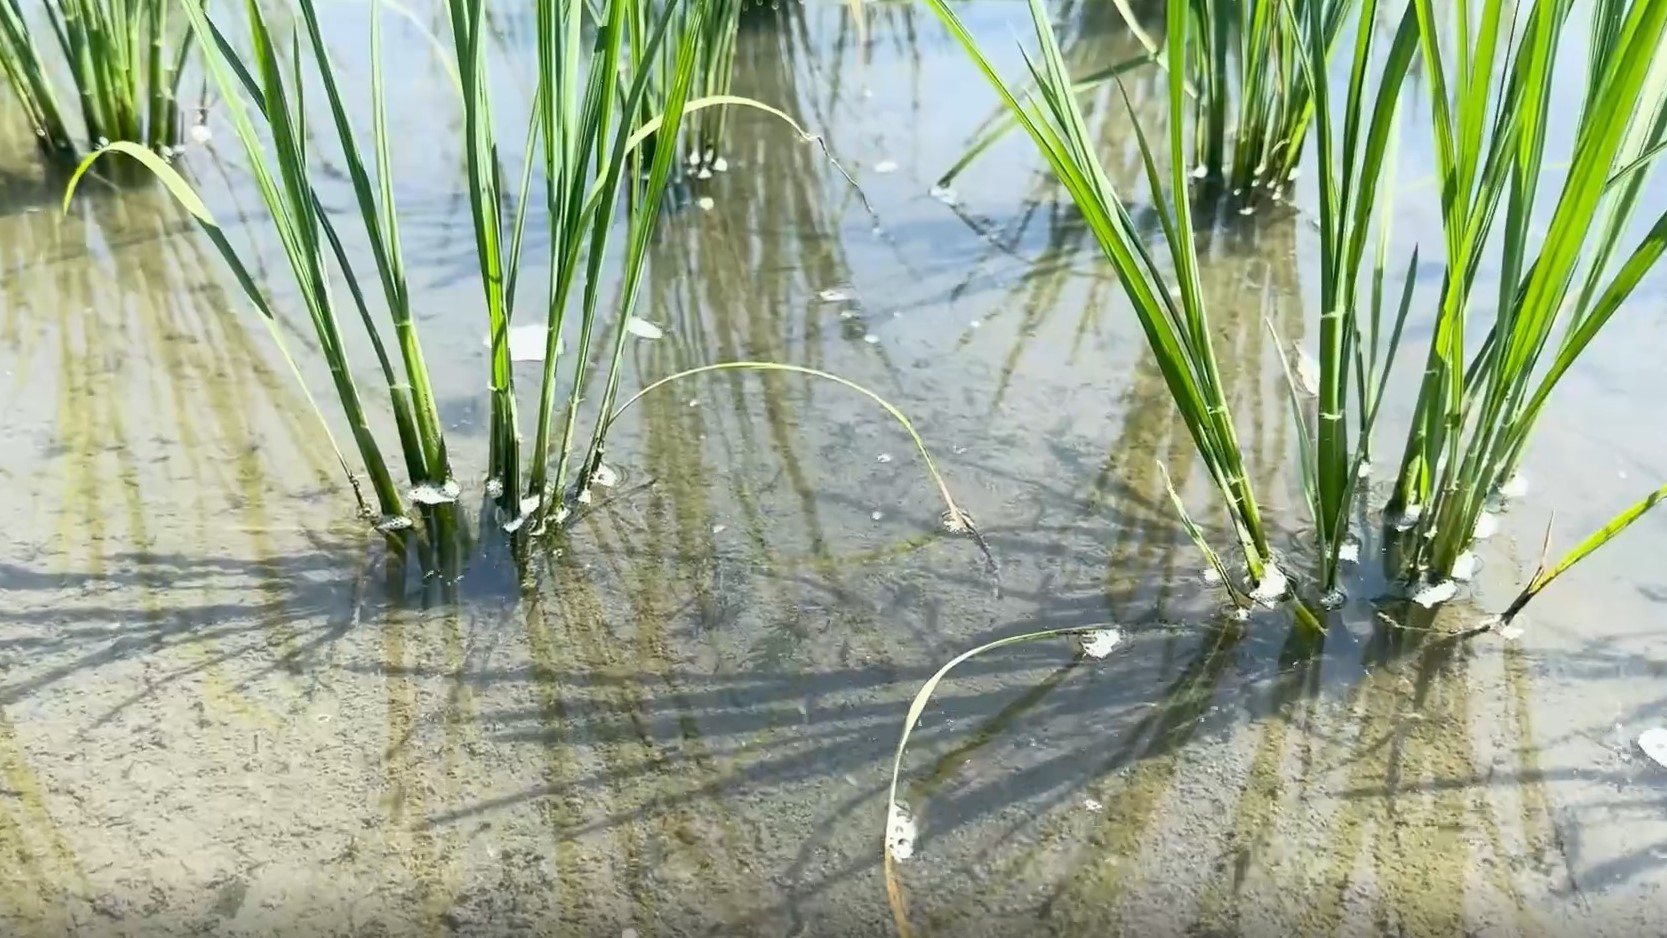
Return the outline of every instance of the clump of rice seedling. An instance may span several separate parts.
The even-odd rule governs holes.
[[[1422,383],[1389,510],[1408,521],[1400,542],[1398,574],[1411,580],[1444,581],[1467,551],[1496,492],[1514,478],[1536,422],[1555,387],[1621,307],[1667,247],[1667,211],[1658,216],[1642,239],[1617,264],[1652,156],[1660,150],[1667,125],[1667,55],[1660,52],[1667,25],[1667,4],[1658,0],[1606,0],[1589,5],[1591,46],[1573,152],[1548,220],[1535,209],[1550,127],[1556,59],[1572,9],[1566,1],[1540,0],[1508,13],[1506,4],[1486,3],[1473,35],[1467,24],[1441,19],[1429,0],[1417,0],[1421,42],[1430,87],[1448,269]],[[1469,342],[1475,275],[1496,228],[1500,247],[1499,287],[1493,320],[1479,343]]]
[[[27,10],[19,0],[0,3],[0,69],[30,124],[41,150],[51,159],[71,167],[105,141],[127,141],[166,155],[180,144],[184,128],[178,98],[180,79],[198,38],[194,29],[169,16],[172,0],[42,0],[38,10]],[[81,113],[78,127],[70,115],[74,109]]]
[[[1261,512],[1244,464],[1218,368],[1201,288],[1185,168],[1178,160],[1171,167],[1168,204],[1162,202],[1163,183],[1145,136],[1136,131],[1171,261],[1175,283],[1173,287],[1148,248],[1095,153],[1070,77],[1041,0],[1031,0],[1032,17],[1042,60],[1026,59],[1035,88],[1028,93],[1001,79],[952,9],[942,0],[930,0],[933,9],[984,74],[1020,126],[1029,135],[1073,199],[1129,296],[1174,402],[1225,504],[1253,581],[1271,580],[1273,558]],[[1171,153],[1183,150],[1183,78],[1180,68],[1169,69]],[[1186,11],[1176,3],[1169,10],[1169,48],[1172,63],[1186,52]],[[1212,550],[1200,542],[1216,566],[1222,566]]]
[[[1146,137],[1136,121],[1135,128],[1175,282],[1174,286],[1142,239],[1092,147],[1080,107],[1044,9],[1037,0],[1030,4],[1041,60],[1026,58],[1035,90],[1026,92],[1000,78],[947,3],[932,0],[932,7],[971,56],[1072,197],[1125,289],[1179,412],[1221,496],[1255,587],[1249,597],[1273,602],[1286,594],[1287,577],[1278,567],[1246,469],[1217,365],[1199,273],[1186,166],[1180,158],[1171,160],[1167,190]],[[1350,371],[1361,385],[1358,430],[1362,438],[1371,431],[1383,369],[1377,368],[1383,263],[1379,252],[1369,328],[1357,321],[1356,285],[1373,219],[1374,194],[1393,130],[1396,96],[1415,47],[1410,12],[1392,48],[1372,120],[1363,125],[1352,117],[1341,134],[1333,134],[1329,112],[1321,122],[1326,206],[1321,255],[1324,274],[1319,423],[1314,444],[1304,443],[1308,497],[1329,559],[1321,579],[1329,590],[1346,529],[1347,507],[1353,500],[1363,448],[1351,444],[1348,421]],[[1189,17],[1186,6],[1171,4],[1167,20],[1170,155],[1185,153],[1184,120]],[[1307,36],[1307,46],[1296,52],[1318,82],[1317,105],[1329,108],[1323,67],[1329,43],[1324,9],[1313,3],[1306,31],[1290,26],[1291,34]],[[1358,34],[1347,103],[1357,115],[1364,102],[1373,31],[1364,24]],[[1225,567],[1170,489],[1187,531],[1225,581]],[[1362,17],[1368,24],[1377,4],[1368,0]]]
[[[537,6],[538,82],[525,135],[532,148],[516,199],[506,199],[488,73],[484,0],[447,0],[452,40],[447,63],[462,105],[467,189],[490,345],[490,426],[485,483],[500,525],[509,532],[533,531],[565,517],[569,501],[583,498],[601,461],[628,341],[659,333],[634,315],[651,237],[679,154],[676,147],[647,147],[656,136],[677,140],[687,113],[744,104],[773,114],[814,140],[782,113],[761,103],[725,95],[691,97],[710,31],[706,24],[713,5],[728,11],[728,1],[679,3],[648,19],[636,4],[608,4],[594,22],[584,0],[544,3]],[[420,518],[420,549],[453,543],[457,484],[411,310],[392,182],[378,0],[371,2],[371,160],[368,165],[319,27],[315,0],[299,0],[287,60],[258,0],[246,0],[247,51],[240,51],[207,14],[203,0],[181,0],[193,30],[209,39],[205,59],[272,222],[327,365],[376,506],[370,508],[344,455],[342,461],[363,510],[398,547]],[[534,450],[523,454],[510,349],[523,239],[536,168],[540,170],[549,235],[548,279],[541,316],[544,349]],[[312,142],[333,137],[344,158],[359,225],[369,246],[398,355],[390,354],[374,304],[315,188]],[[277,316],[238,248],[231,244],[189,181],[163,159],[135,143],[116,142],[82,160],[65,196],[66,207],[82,174],[105,152],[126,153],[159,177],[214,244],[249,299],[270,326]],[[399,486],[368,416],[346,349],[343,304],[330,285],[338,273],[376,356],[410,481]],[[576,311],[579,359],[589,362],[594,341],[611,342],[606,370],[574,368],[564,387],[556,374],[564,330]],[[627,240],[620,293],[611,318],[600,303],[611,238],[621,228]],[[325,131],[309,127],[302,51],[306,48],[332,117]],[[579,403],[592,395],[601,401],[596,425],[574,471]],[[952,518],[965,520],[928,460]],[[662,95],[657,113],[643,109],[656,80]],[[900,412],[880,401],[917,439]],[[734,368],[792,367],[732,362]],[[557,431],[557,401],[567,402]]]
[[[1190,0],[1199,39],[1199,54],[1191,59],[1189,73],[1196,92],[1194,117],[1197,130],[1194,140],[1195,174],[1244,203],[1253,203],[1264,192],[1278,192],[1293,176],[1315,114],[1310,59],[1323,66],[1356,0],[1295,0],[1291,2],[1246,2],[1242,0]],[[1365,27],[1376,26],[1369,10],[1359,16]]]

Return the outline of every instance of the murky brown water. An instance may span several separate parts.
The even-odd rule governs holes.
[[[945,684],[916,734],[904,793],[922,827],[916,855],[900,867],[914,929],[928,935],[1251,935],[1667,933],[1656,917],[1667,849],[1667,774],[1635,753],[1636,732],[1667,719],[1660,630],[1667,528],[1648,520],[1538,601],[1524,638],[1456,644],[1384,625],[1368,575],[1323,648],[1301,646],[1278,620],[1223,624],[1154,469],[1162,459],[1197,506],[1208,502],[1187,441],[1113,277],[1022,143],[1001,147],[962,181],[954,207],[926,193],[994,102],[925,10],[872,3],[863,37],[832,2],[753,15],[741,40],[736,92],[786,106],[822,134],[879,211],[883,234],[818,151],[763,121],[737,115],[731,166],[668,224],[646,290],[666,339],[631,345],[633,381],[740,357],[825,368],[879,390],[915,418],[1001,562],[999,593],[972,544],[940,535],[933,495],[906,437],[855,394],[796,376],[719,374],[649,397],[612,442],[624,480],[520,578],[486,539],[457,585],[386,582],[377,542],[359,527],[305,400],[206,246],[155,194],[94,194],[64,218],[21,143],[12,141],[0,220],[0,414],[0,934],[871,935],[892,929],[878,862],[886,782],[904,708],[922,681],[959,650],[1018,630],[1118,623],[1126,642],[1106,661],[1075,663],[1065,642],[1022,646],[974,660]],[[1538,493],[1489,547],[1476,604],[1497,607],[1532,566],[1548,510],[1565,540],[1635,498],[1667,468],[1656,409],[1659,289],[1569,378],[1528,466]],[[483,465],[483,325],[467,242],[444,80],[416,31],[390,31],[408,90],[395,117],[431,131],[399,155],[407,249],[460,476]],[[1303,216],[1284,212],[1212,234],[1207,271],[1241,428],[1278,519],[1299,515],[1286,410],[1266,321],[1301,342],[1314,244]],[[1110,11],[1061,10],[1082,67],[1118,61],[1132,51]],[[224,219],[252,210],[228,144],[189,157]],[[1114,179],[1138,179],[1118,98],[1095,98]],[[966,14],[995,47],[1021,30],[1022,7],[987,1]],[[1439,237],[1411,184],[1398,233],[1407,242]],[[363,11],[344,4],[329,24],[339,48],[359,48]],[[1155,85],[1130,86],[1145,121],[1163,120]],[[531,52],[513,17],[497,37],[511,59]],[[299,317],[286,337],[322,393]],[[1428,319],[1409,328],[1408,360],[1422,355]]]

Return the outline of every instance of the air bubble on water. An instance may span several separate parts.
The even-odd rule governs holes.
[[[1466,582],[1472,579],[1480,566],[1479,557],[1472,551],[1466,550],[1455,559],[1452,570],[1452,578],[1459,582]]]
[[[972,320],[969,324],[969,328],[974,329],[980,328],[981,324],[981,320]]]
[[[628,333],[639,338],[650,340],[655,340],[663,338],[664,332],[658,325],[633,316],[627,319],[625,328]]]
[[[1235,197],[1240,197],[1243,193],[1243,188],[1234,188],[1232,191],[1232,195]]]
[[[853,299],[852,293],[847,289],[835,287],[821,290],[817,295],[819,300],[825,303],[836,303],[845,302]]]
[[[1113,627],[1085,631],[1073,636],[1081,653],[1093,659],[1104,659],[1122,642],[1123,636],[1120,629]]]
[[[1667,768],[1667,728],[1654,727],[1643,732],[1638,738],[1638,745],[1644,754],[1659,765]]]
[[[1416,603],[1425,608],[1432,608],[1453,598],[1458,593],[1458,584],[1455,580],[1447,579],[1424,585],[1412,594],[1411,599]]]
[[[1319,600],[1321,607],[1328,610],[1334,610],[1342,607],[1347,601],[1347,596],[1342,590],[1334,588],[1323,593]]]
[[[1338,547],[1338,562],[1354,564],[1359,562],[1361,545],[1359,540],[1352,535],[1346,535]]]
[[[1238,210],[1238,214],[1242,216],[1249,216],[1255,214],[1255,209],[1254,205],[1245,205]]]
[[[607,488],[617,485],[619,478],[617,471],[604,463],[599,463],[591,479],[596,485]]]
[[[883,512],[879,511],[873,511],[870,516],[872,520],[877,522],[883,519]]]
[[[484,488],[488,497],[495,499],[501,497],[504,492],[504,486],[502,480],[497,478],[491,478],[486,481]]]
[[[686,164],[691,167],[699,166],[702,161],[702,155],[698,152],[690,152],[686,158]]]
[[[866,333],[863,338],[864,342],[872,345],[874,344],[878,344],[879,338],[876,334],[870,333]]]
[[[701,402],[696,398],[692,398],[687,402],[687,406],[691,408],[697,408]]]
[[[915,823],[906,807],[896,802],[892,802],[888,812],[886,841],[887,847],[892,857],[897,860],[907,860],[913,856],[917,832]]]
[[[885,159],[878,162],[874,165],[873,170],[876,174],[887,174],[895,172],[898,168],[897,162],[889,159]]]
[[[460,488],[456,480],[449,480],[442,485],[436,485],[432,483],[423,483],[416,486],[410,491],[409,496],[413,502],[423,505],[438,505],[456,502],[460,492]]]
[[[206,145],[212,138],[212,132],[209,127],[204,124],[196,124],[191,127],[189,131],[189,135],[192,141],[199,145]]]
[[[1288,580],[1275,563],[1269,562],[1264,568],[1262,577],[1250,594],[1254,600],[1267,604],[1272,604],[1284,596],[1288,589]]]
[[[1498,492],[1503,498],[1508,500],[1521,498],[1529,492],[1529,481],[1523,472],[1519,471],[1514,473],[1498,487]]]
[[[506,333],[506,339],[510,360],[514,362],[538,362],[544,360],[548,331],[547,325],[542,323],[511,326]],[[489,332],[482,340],[483,347],[492,348],[492,336]],[[559,357],[565,347],[563,342],[559,336],[556,345],[556,352]]]
[[[943,185],[933,185],[929,191],[929,195],[933,198],[947,205],[955,205],[958,201],[958,195],[954,189]]]
[[[698,207],[705,211],[711,211],[715,206],[715,201],[713,197],[709,196],[701,196],[697,201]]]
[[[389,533],[406,530],[413,527],[413,522],[409,517],[402,515],[388,515],[382,517],[376,525],[376,530],[382,533]]]
[[[1392,524],[1397,531],[1405,531],[1416,525],[1422,516],[1424,506],[1416,504],[1404,506],[1402,511],[1393,519]]]
[[[888,453],[879,453],[876,461],[883,464],[892,462],[893,457]]]
[[[1298,388],[1302,393],[1308,396],[1317,396],[1320,388],[1320,370],[1317,360],[1303,347],[1298,345],[1293,347],[1296,359],[1295,377]]]

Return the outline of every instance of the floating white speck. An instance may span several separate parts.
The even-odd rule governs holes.
[[[1517,499],[1526,495],[1529,490],[1529,483],[1525,474],[1519,471],[1514,473],[1498,487],[1499,494],[1506,499]]]
[[[591,489],[587,487],[577,494],[576,500],[581,504],[590,504],[593,498]]]
[[[509,327],[506,337],[510,359],[514,362],[543,362],[548,331],[546,323],[535,323]],[[490,333],[483,338],[482,345],[488,348],[492,347],[492,337]],[[556,348],[558,358],[564,347],[562,340],[558,337]]]
[[[897,161],[886,159],[878,162],[873,166],[873,171],[878,174],[887,174],[895,172],[898,168]]]
[[[868,333],[864,335],[863,340],[867,343],[872,345],[874,344],[878,344],[879,338],[876,334]]]
[[[853,298],[851,292],[842,288],[830,288],[819,291],[818,296],[819,300],[826,303],[837,303],[849,301]]]
[[[619,480],[617,471],[604,463],[600,463],[592,475],[592,481],[597,485],[606,488],[616,486]]]
[[[212,138],[212,132],[206,124],[195,124],[189,130],[189,135],[192,142],[198,145],[206,145]]]
[[[875,511],[871,513],[871,520],[876,521],[880,521],[884,517],[883,512],[879,511]]]
[[[888,453],[882,453],[877,455],[877,462],[884,464],[892,462],[892,456]]]
[[[711,211],[715,206],[715,201],[713,197],[709,196],[701,196],[697,201],[698,207],[705,211]]]
[[[1345,537],[1338,547],[1338,562],[1354,564],[1359,562],[1361,544],[1353,535]]]
[[[1203,571],[1202,578],[1204,583],[1212,585],[1222,582],[1222,577],[1219,571],[1213,566],[1206,566]]]
[[[929,195],[933,198],[947,205],[955,205],[958,201],[958,195],[954,189],[946,186],[938,185],[933,185],[929,191]]]
[[[726,529],[726,525],[718,524],[713,526],[711,530],[713,535],[717,535],[723,533]]]
[[[1270,604],[1275,602],[1284,596],[1288,588],[1288,581],[1286,577],[1276,564],[1269,562],[1264,568],[1262,577],[1251,593],[1252,598],[1263,603]]]
[[[1479,557],[1472,551],[1466,550],[1455,559],[1452,571],[1452,579],[1459,582],[1466,582],[1472,579],[1480,566]]]
[[[1458,581],[1448,579],[1425,585],[1412,594],[1412,600],[1424,608],[1430,608],[1454,598],[1458,591]]]
[[[1238,214],[1242,216],[1249,216],[1255,214],[1255,207],[1252,205],[1245,205],[1238,210]]]
[[[438,505],[456,502],[460,493],[460,485],[454,480],[449,480],[441,485],[435,485],[431,483],[424,483],[416,486],[410,491],[409,496],[413,502],[425,505]]]
[[[409,517],[402,515],[389,515],[381,518],[375,527],[379,532],[388,533],[410,529],[414,524]]]
[[[1318,601],[1322,608],[1330,610],[1341,608],[1347,601],[1347,595],[1340,589],[1334,588],[1323,593]]]
[[[1645,731],[1639,736],[1638,741],[1639,748],[1653,761],[1667,768],[1667,728],[1656,727]]]
[[[663,338],[663,330],[655,324],[633,316],[627,319],[625,327],[627,332],[636,337],[649,340],[655,340]]]
[[[1208,170],[1204,165],[1200,164],[1193,169],[1191,174],[1194,179],[1204,179],[1208,174]]]
[[[1363,480],[1370,478],[1373,470],[1372,463],[1368,460],[1361,460],[1357,472],[1357,478]]]
[[[1415,504],[1406,506],[1394,520],[1393,525],[1397,531],[1405,531],[1417,524],[1423,514],[1423,506]]]
[[[1121,642],[1123,637],[1120,628],[1104,628],[1091,630],[1074,636],[1082,653],[1090,658],[1102,659],[1108,656]]]
[[[702,168],[697,172],[696,177],[698,179],[704,180],[712,178],[714,172],[709,168]]]
[[[719,173],[728,172],[729,165],[726,159],[722,157],[716,157],[712,163],[712,169]]]
[[[891,856],[898,860],[907,860],[913,856],[917,831],[916,826],[906,807],[893,801],[888,812],[886,843]]]
[[[1104,810],[1104,806],[1102,802],[1097,799],[1091,797],[1085,799],[1083,803],[1083,808],[1089,812],[1098,813]]]
[[[981,324],[981,320],[972,320],[969,324],[969,328],[974,329],[980,328]]]
[[[1320,381],[1320,370],[1317,361],[1302,346],[1296,346],[1294,350],[1296,361],[1295,375],[1298,388],[1304,395],[1315,396],[1319,393]]]
[[[485,484],[485,492],[489,498],[495,499],[501,497],[504,491],[504,486],[501,479],[493,478],[487,480]]]
[[[697,408],[701,402],[696,398],[692,398],[688,401],[687,406],[691,408]]]

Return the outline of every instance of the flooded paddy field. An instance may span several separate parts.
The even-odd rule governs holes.
[[[932,185],[996,106],[971,66],[924,8],[871,2],[860,31],[840,2],[749,11],[737,41],[735,91],[780,106],[822,137],[860,192],[812,145],[762,117],[736,115],[725,172],[684,187],[656,242],[640,310],[665,336],[629,344],[628,385],[721,360],[772,360],[826,370],[875,389],[910,415],[997,562],[941,528],[942,506],[907,435],[859,394],[796,374],[717,372],[648,395],[609,438],[618,480],[517,566],[493,524],[474,524],[457,578],[398,569],[352,512],[338,463],[288,365],[187,218],[157,190],[89,193],[66,213],[23,140],[7,141],[0,212],[0,935],[877,935],[897,933],[880,861],[891,767],[908,702],[940,665],[974,645],[1037,628],[1116,628],[1122,641],[1103,659],[1080,658],[1064,638],[975,657],[945,680],[914,733],[901,790],[920,832],[896,876],[914,935],[1666,935],[1667,772],[1638,751],[1638,733],[1667,723],[1666,525],[1648,517],[1533,604],[1517,637],[1446,638],[1506,604],[1535,567],[1551,512],[1559,545],[1593,528],[1667,473],[1659,409],[1664,322],[1657,276],[1565,382],[1527,457],[1531,489],[1483,548],[1481,573],[1457,603],[1402,616],[1367,544],[1332,632],[1306,640],[1278,616],[1227,617],[1169,503],[1156,463],[1200,506],[1209,486],[1115,278],[1066,197],[1018,140],[998,146],[944,194]],[[449,90],[423,33],[408,23],[386,37],[405,86],[390,119],[425,129],[397,154],[416,307],[470,517],[490,517],[480,486],[486,441],[483,325]],[[1251,463],[1284,519],[1299,516],[1293,437],[1270,320],[1292,342],[1312,341],[1315,238],[1299,185],[1294,206],[1220,221],[1206,236],[1204,279],[1229,356],[1222,364]],[[235,151],[222,132],[185,156],[230,233],[263,238]],[[1059,9],[1069,54],[1086,69],[1128,58],[1135,43],[1109,6]],[[1109,89],[1090,101],[1111,174],[1132,190],[1142,173],[1119,97]],[[1022,8],[977,0],[962,15],[1015,70]],[[1442,232],[1407,171],[1396,238],[1436,245]],[[327,386],[297,309],[284,335],[311,387]],[[1127,89],[1147,127],[1166,120],[1157,77],[1133,77]],[[364,9],[341,3],[325,24],[344,49],[362,44]],[[512,16],[493,35],[512,61],[533,42]],[[1404,357],[1423,356],[1430,328],[1415,312]]]

